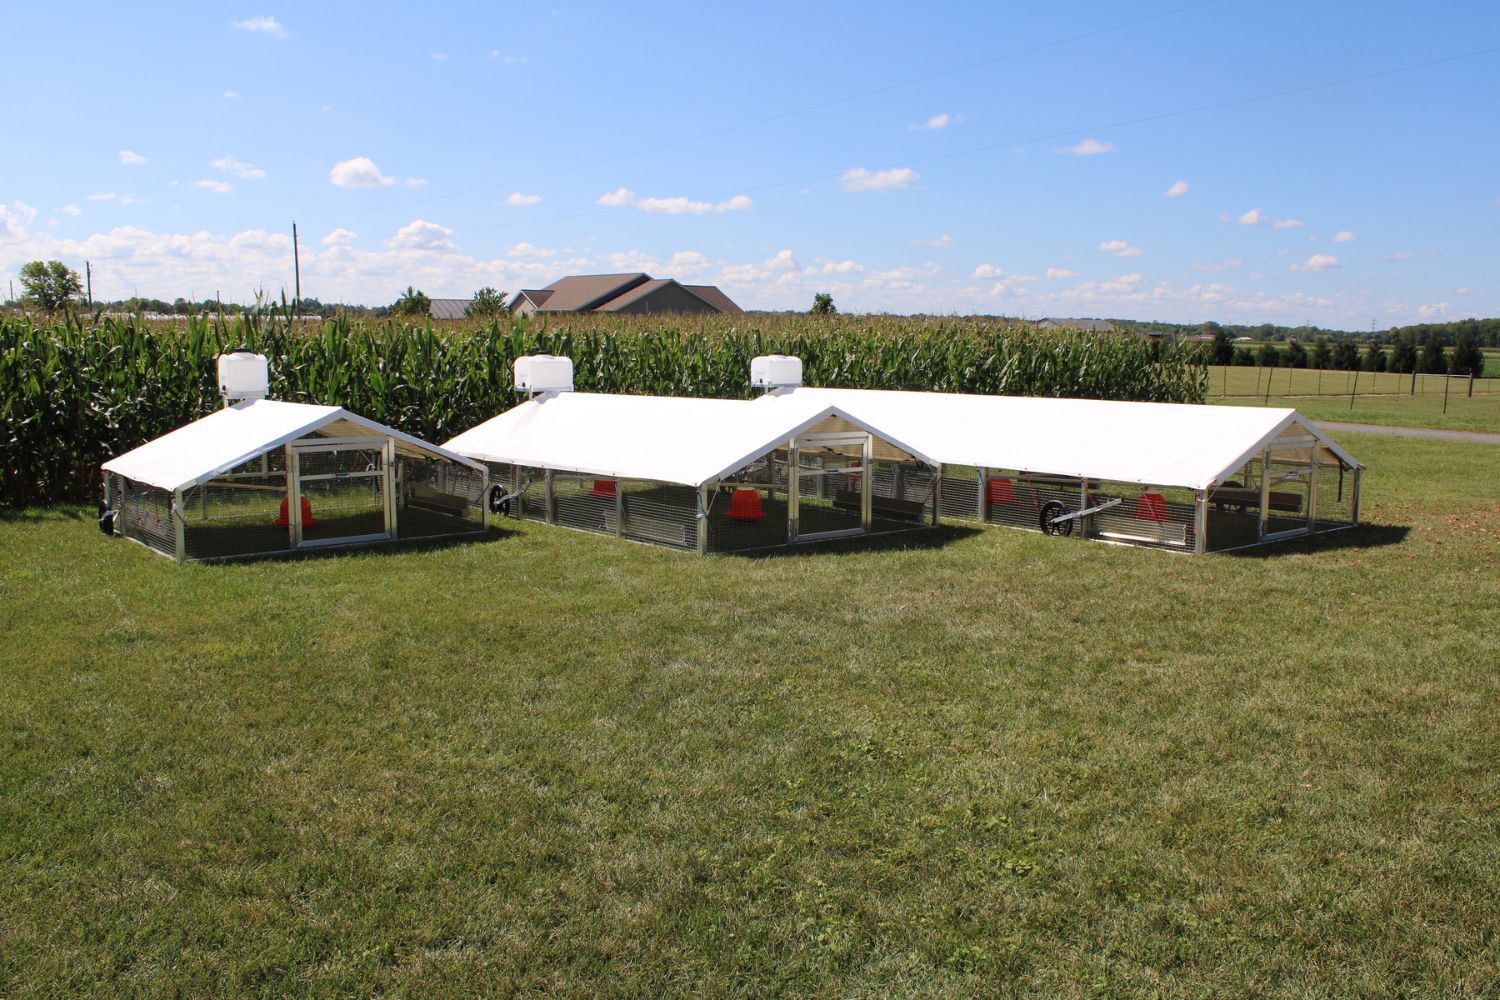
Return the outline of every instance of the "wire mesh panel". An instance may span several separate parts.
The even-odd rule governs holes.
[[[789,471],[798,477],[797,528],[798,537],[840,532],[860,531],[863,527],[862,494],[870,470],[864,468],[860,457],[818,448],[808,448],[797,451],[797,469]]]
[[[167,555],[176,557],[176,527],[173,518],[171,493],[136,481],[125,479],[123,483],[121,503],[118,509],[123,516],[123,530],[117,521],[117,529],[127,537],[143,543]]]
[[[205,559],[254,555],[285,551],[291,547],[287,505],[287,480],[284,452],[279,449],[242,464],[208,482],[184,492],[184,542],[188,559]]]
[[[1345,468],[1341,463],[1319,465],[1314,483],[1315,517],[1317,530],[1322,531],[1352,526],[1356,475],[1354,470]]]
[[[871,480],[873,531],[905,528],[915,524],[931,524],[933,505],[937,502],[939,478],[936,470],[921,463],[877,460],[872,463],[873,469]]]
[[[618,480],[571,473],[554,472],[552,479],[554,514],[555,524],[607,534],[618,533],[620,501]]]
[[[481,495],[485,477],[478,471],[452,461],[402,456],[397,461],[397,480],[399,491],[397,534],[402,538],[419,538],[482,530],[484,521],[483,503],[487,500]]]
[[[1206,546],[1209,551],[1220,551],[1256,544],[1259,540],[1262,463],[1258,458],[1248,462],[1218,486],[1209,490],[1207,500]]]
[[[697,547],[697,490],[687,486],[626,480],[619,482],[624,517],[622,534],[629,539],[691,549]]]
[[[715,552],[731,552],[765,548],[789,544],[788,507],[788,451],[779,449],[753,462],[724,479],[710,495],[708,506],[708,550]]]
[[[945,466],[942,471],[942,478],[940,494],[940,515],[945,518],[968,520],[977,520],[979,516],[978,504],[980,488],[977,468],[966,466]]]
[[[548,486],[546,469],[523,466],[513,466],[512,483],[516,495],[511,504],[511,515],[528,520],[544,522],[547,518],[547,492]]]
[[[1104,508],[1082,519],[1086,536],[1117,542],[1192,551],[1196,544],[1196,491],[1181,488],[1111,482],[1106,481],[1089,486],[1088,508]]]
[[[308,449],[298,451],[298,489],[301,499],[302,537],[304,544],[388,534],[384,489],[386,473],[383,450],[378,447],[349,447],[336,450]]]

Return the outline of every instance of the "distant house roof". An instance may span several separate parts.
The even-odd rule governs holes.
[[[1037,325],[1044,328],[1055,329],[1074,329],[1089,332],[1097,332],[1106,333],[1115,332],[1115,326],[1107,320],[1095,319],[1061,318],[1054,318],[1048,317],[1039,321]]]
[[[467,310],[471,303],[472,299],[430,299],[429,318],[436,320],[460,320],[466,318]]]
[[[613,274],[567,276],[541,289],[522,289],[511,299],[510,308],[541,312],[634,311],[679,312],[716,312],[739,313],[743,311],[715,286],[686,286],[672,279],[656,279],[642,272]]]

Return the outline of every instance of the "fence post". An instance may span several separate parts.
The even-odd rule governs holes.
[[[1472,398],[1474,381],[1474,374],[1471,370],[1468,380],[1467,394],[1469,398]]]
[[[1350,411],[1352,412],[1354,406],[1355,398],[1357,394],[1358,381],[1359,377],[1359,369],[1355,368],[1353,375],[1353,383],[1351,393]]]
[[[1451,381],[1451,376],[1444,376],[1444,398],[1443,413],[1446,414],[1448,404],[1449,388]]]
[[[1417,370],[1415,362],[1412,372],[1410,395],[1414,396],[1417,380]]]

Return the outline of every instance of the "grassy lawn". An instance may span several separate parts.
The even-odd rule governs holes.
[[[1297,408],[1312,419],[1448,429],[1500,432],[1500,381],[1476,382],[1474,397],[1466,396],[1467,382],[1452,381],[1445,415],[1441,379],[1425,377],[1416,395],[1409,395],[1410,375],[1359,372],[1358,394],[1351,409],[1349,391],[1354,388],[1353,373],[1296,369],[1270,369],[1271,393],[1268,404],[1264,394],[1268,370],[1248,367],[1210,367],[1208,402],[1223,404]]]
[[[953,530],[757,559],[695,556],[527,523],[474,544],[234,565],[179,565],[97,532],[87,511],[39,511],[0,518],[0,871],[0,996],[88,993],[739,996],[1490,995],[1500,991],[1500,678],[1494,658],[1500,526],[1491,446],[1340,435],[1367,464],[1364,529],[1254,555],[1192,558],[999,529]]]

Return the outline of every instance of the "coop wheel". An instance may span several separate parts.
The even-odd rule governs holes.
[[[1073,530],[1074,520],[1069,520],[1054,524],[1054,519],[1067,513],[1067,508],[1060,501],[1052,500],[1042,506],[1040,514],[1040,527],[1044,534],[1051,535],[1070,536]]]
[[[501,486],[497,485],[491,487],[488,498],[488,505],[491,513],[500,514],[509,514],[511,501]]]

